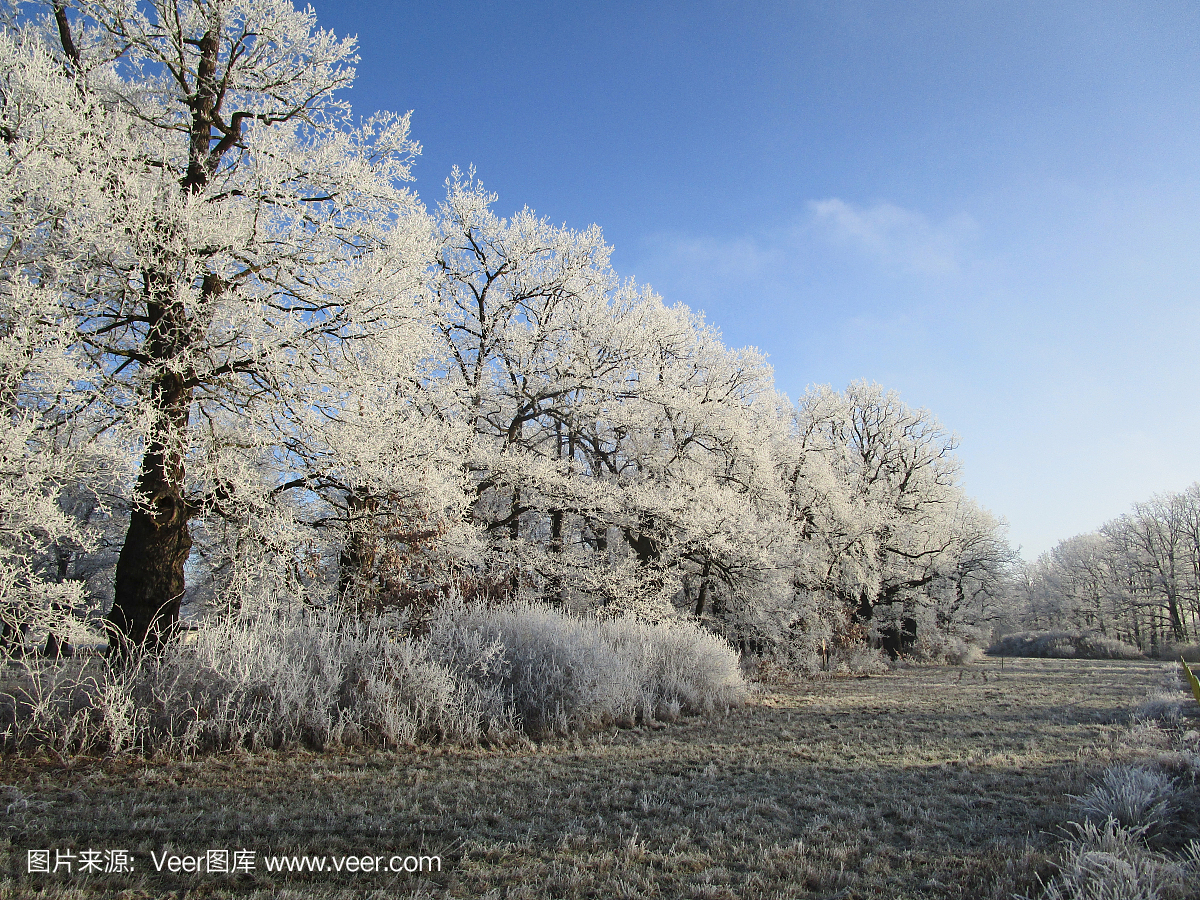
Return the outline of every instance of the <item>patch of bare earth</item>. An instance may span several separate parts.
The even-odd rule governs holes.
[[[174,896],[597,898],[989,898],[1036,891],[1036,876],[1052,874],[1047,856],[1072,814],[1071,800],[1104,763],[1096,755],[1163,675],[1161,663],[1006,659],[960,668],[912,668],[880,676],[761,687],[749,704],[722,718],[683,721],[664,728],[617,731],[533,747],[487,750],[443,748],[352,754],[228,754],[189,761],[4,759],[0,766],[6,866],[0,897]],[[341,856],[441,856],[441,872],[272,873],[265,870],[268,855]],[[130,874],[27,874],[28,850],[111,850],[128,849],[135,871]],[[255,851],[255,870],[236,874],[156,873],[150,852],[198,855],[219,849]]]

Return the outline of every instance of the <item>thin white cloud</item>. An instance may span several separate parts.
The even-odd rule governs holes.
[[[654,236],[648,242],[653,249],[655,261],[683,272],[702,273],[705,279],[730,280],[761,277],[774,269],[784,248],[767,242],[756,237],[746,236],[723,240],[710,237],[667,233]]]
[[[763,287],[786,288],[798,271],[825,269],[831,243],[858,262],[865,257],[877,271],[887,275],[938,278],[959,273],[973,260],[976,221],[964,213],[935,224],[922,214],[884,201],[864,208],[837,198],[809,201],[806,210],[785,228],[726,238],[675,232],[655,235],[646,241],[650,252],[643,262],[652,283],[656,283],[655,275],[670,275],[666,280],[688,289],[685,294],[702,303],[707,296],[727,293],[730,287],[755,283]]]
[[[922,214],[884,201],[869,207],[859,207],[837,198],[809,202],[808,207],[812,224],[833,242],[856,249],[891,270],[907,274],[933,276],[953,274],[961,268],[967,244],[976,228],[973,218],[964,214],[952,217],[939,224],[932,223]]]

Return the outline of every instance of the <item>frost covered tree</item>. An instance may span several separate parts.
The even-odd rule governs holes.
[[[951,526],[954,543],[950,552],[951,562],[945,569],[942,579],[944,587],[936,608],[938,626],[947,627],[966,619],[975,624],[999,618],[1006,596],[1006,588],[1017,558],[1005,536],[1005,523],[970,499],[964,497],[958,505]]]
[[[67,323],[66,349],[84,374],[71,383],[82,390],[72,417],[84,411],[139,452],[129,526],[118,561],[110,620],[118,641],[156,644],[178,620],[195,520],[268,521],[293,493],[292,512],[323,499],[351,497],[364,480],[332,452],[340,440],[323,426],[361,408],[376,420],[408,402],[394,386],[359,397],[357,388],[377,385],[381,359],[398,380],[417,380],[427,340],[419,309],[430,236],[424,211],[404,186],[417,147],[408,137],[408,118],[384,113],[356,125],[335,93],[353,80],[354,43],[317,28],[312,10],[298,11],[287,0],[157,0],[150,2],[51,3],[42,21],[4,39],[2,133],[10,186],[3,197],[8,283],[37,293],[53,310],[31,321]]]
[[[479,530],[482,559],[475,560],[478,579],[492,582],[491,589],[516,594],[530,590],[552,601],[562,579],[563,558],[571,555],[573,518],[604,502],[603,492],[588,489],[586,470],[578,465],[579,431],[609,383],[620,380],[627,357],[620,334],[622,314],[636,298],[630,286],[619,283],[609,264],[610,250],[595,227],[582,232],[552,225],[526,209],[507,220],[493,213],[494,198],[472,175],[455,170],[447,182],[447,195],[435,214],[438,239],[431,290],[435,303],[439,375],[429,381],[424,394],[438,417],[465,427],[470,441],[462,465],[472,498],[467,518]]]
[[[25,632],[32,627],[49,628],[48,648],[55,656],[71,630],[70,616],[84,606],[83,587],[71,565],[74,556],[94,550],[100,536],[88,519],[104,517],[111,493],[129,481],[121,448],[103,438],[103,424],[89,414],[85,388],[86,370],[71,349],[73,336],[68,326],[57,317],[57,299],[6,267],[0,269],[0,401],[4,405],[0,438],[0,621],[6,650],[21,652]],[[0,191],[14,188],[10,166],[0,176]],[[0,44],[0,58],[12,47]]]
[[[839,595],[862,623],[871,620],[875,605],[903,599],[905,593],[922,589],[939,577],[954,545],[953,517],[963,494],[957,480],[958,464],[953,454],[957,441],[925,410],[909,408],[896,393],[865,382],[854,382],[842,395],[825,386],[812,391],[799,403],[797,431],[800,452],[788,476],[794,492],[793,507],[803,536],[819,550],[806,564],[808,587],[827,589]]]
[[[840,393],[827,386],[810,389],[792,411],[788,436],[779,453],[779,478],[789,497],[789,519],[794,530],[795,552],[791,562],[798,614],[793,626],[799,637],[811,644],[815,634],[823,641],[838,637],[879,640],[896,653],[916,639],[918,623],[935,630],[977,615],[984,598],[995,593],[1007,570],[1008,551],[1001,523],[966,499],[958,480],[957,441],[927,410],[910,408],[895,392],[860,380]]]
[[[1067,628],[1094,631],[1123,640],[1149,651],[1195,639],[1200,632],[1200,483],[1181,491],[1161,494],[1134,505],[1132,511],[1103,524],[1097,531],[1065,539],[1024,569],[1024,578],[1015,591],[1013,619],[1026,628]]]
[[[1154,593],[1161,597],[1170,636],[1175,641],[1184,641],[1188,634],[1185,604],[1189,592],[1187,583],[1194,569],[1187,555],[1194,545],[1189,519],[1195,517],[1195,512],[1189,510],[1189,493],[1184,492],[1156,496],[1147,502],[1135,504],[1132,512],[1104,526],[1104,531],[1121,549],[1130,563],[1154,589]]]
[[[495,200],[473,177],[455,170],[436,216],[440,245],[433,285],[443,349],[442,377],[429,384],[429,397],[443,417],[468,424],[473,447],[465,462],[473,494],[470,518],[479,529],[494,589],[533,594],[551,602],[663,609],[679,591],[682,576],[695,569],[701,595],[707,597],[706,580],[729,570],[717,547],[745,546],[745,484],[752,468],[770,483],[770,462],[759,454],[746,411],[754,395],[769,388],[769,372],[754,351],[730,352],[700,317],[683,307],[667,307],[656,295],[616,276],[609,263],[610,250],[596,227],[581,231],[554,226],[526,210],[504,220],[491,211]]]
[[[690,582],[689,613],[733,625],[743,614],[742,601],[757,575],[773,567],[782,498],[776,488],[771,433],[776,396],[765,360],[755,348],[732,350],[724,346],[718,332],[687,307],[666,307],[657,301],[638,311],[636,368],[626,379],[628,393],[622,418],[615,428],[599,422],[589,446],[599,450],[595,463],[619,482],[629,483],[620,530],[640,566],[674,591]]]
[[[404,186],[415,152],[406,117],[383,114],[356,125],[335,93],[353,80],[353,41],[337,39],[284,0],[81,0],[44,4],[40,20],[9,26],[0,49],[0,144],[5,152],[1,200],[5,411],[10,418],[0,492],[7,518],[5,587],[32,597],[45,554],[92,541],[62,502],[73,491],[97,499],[121,491],[130,521],[117,559],[110,619],[116,644],[158,644],[176,623],[184,595],[236,605],[246,584],[300,591],[312,580],[362,612],[443,590],[454,571],[483,593],[529,596],[560,605],[635,609],[647,615],[686,613],[748,646],[784,639],[794,626],[872,627],[876,607],[926,603],[951,581],[962,598],[983,589],[994,550],[984,517],[964,515],[951,438],[932,417],[871,384],[813,391],[789,412],[757,350],[730,350],[702,316],[615,275],[600,230],[557,227],[527,210],[505,219],[471,173],[452,172],[444,201],[430,215]],[[15,511],[34,501],[60,515]]]
[[[6,645],[19,652],[24,634],[31,626],[52,627],[51,635],[62,635],[65,614],[82,606],[82,584],[71,575],[70,557],[93,549],[98,536],[78,510],[100,511],[129,479],[122,446],[106,436],[106,422],[94,406],[89,363],[79,347],[73,321],[65,315],[55,277],[74,250],[70,233],[71,196],[78,170],[72,168],[72,156],[79,148],[77,124],[90,112],[101,117],[104,111],[90,109],[54,60],[0,33],[0,236],[5,248],[0,261],[0,392],[4,421],[0,434],[0,608]]]

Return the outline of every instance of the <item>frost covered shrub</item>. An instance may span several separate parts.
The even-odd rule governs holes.
[[[735,652],[722,640],[693,625],[680,622],[647,623],[627,619],[603,620],[575,617],[535,603],[514,602],[491,606],[479,604],[448,604],[431,623],[429,638],[435,657],[509,699],[522,728],[531,735],[559,733],[617,723],[626,724],[658,718],[670,719],[682,712],[705,712],[723,708],[744,698],[746,690]],[[484,646],[493,651],[486,666],[464,669],[460,660],[466,656],[481,657]]]
[[[959,626],[953,631],[942,631],[935,628],[920,629],[915,645],[912,650],[912,655],[917,661],[940,664],[963,665],[979,661],[983,657],[982,645],[986,632],[965,626]]]
[[[626,618],[600,622],[605,639],[614,646],[623,664],[639,674],[640,692],[657,718],[672,717],[677,713],[705,713],[725,710],[746,698],[747,686],[740,669],[738,656],[726,641],[692,622],[680,621],[650,624]]]
[[[503,738],[514,730],[500,699],[431,658],[424,642],[399,632],[382,620],[346,621],[329,612],[299,612],[277,609],[255,617],[224,618],[199,626],[187,642],[158,657],[145,657],[114,678],[133,702],[135,746],[173,746],[185,751],[243,746],[248,748],[369,744],[391,746],[438,737],[465,742]]]
[[[888,662],[882,649],[871,648],[865,644],[852,644],[836,649],[831,655],[829,661],[829,669],[832,673],[846,675],[877,674],[888,670]]]
[[[1051,631],[1047,632],[1025,632],[1006,635],[988,648],[987,653],[993,656],[1022,657],[1099,659],[1117,659],[1128,660],[1145,658],[1136,647],[1120,641],[1089,632],[1075,631]]]
[[[281,610],[252,618],[225,619],[201,626],[189,643],[162,657],[141,660],[144,674],[132,677],[131,694],[154,718],[147,724],[154,744],[164,739],[191,748],[359,745],[395,746],[434,738],[471,743],[487,738],[501,739],[515,730],[502,701],[430,656],[427,642],[404,633],[383,620],[348,620],[327,612],[299,613]],[[155,705],[152,693],[170,687],[165,702]]]
[[[745,697],[746,688],[734,651],[722,640],[691,624],[584,619],[526,602],[492,606],[454,602],[437,609],[425,634],[413,636],[402,622],[380,618],[346,619],[329,612],[273,607],[254,615],[216,618],[199,626],[156,656],[138,657],[116,670],[100,657],[56,667],[41,662],[0,695],[0,742],[11,748],[47,745],[68,753],[88,748],[189,753],[211,749],[405,745],[421,741],[504,742],[525,733],[539,735],[723,709]]]
[[[889,662],[883,649],[871,647],[863,640],[834,641],[827,644],[812,646],[790,647],[787,652],[779,652],[772,656],[752,658],[746,660],[758,681],[778,683],[791,683],[797,678],[812,678],[831,675],[840,676],[870,674],[878,674],[888,670]]]
[[[31,703],[29,690],[9,691],[4,739],[9,746],[49,744],[69,751],[94,747],[187,753],[211,749],[346,745],[394,746],[432,738],[469,742],[506,739],[517,731],[504,699],[430,658],[427,642],[404,635],[381,621],[344,621],[331,613],[277,609],[252,617],[223,617],[202,624],[158,655],[140,656],[116,670],[97,658],[88,677],[66,677]]]
[[[1169,644],[1161,648],[1158,654],[1158,658],[1173,661],[1181,659],[1188,663],[1200,663],[1200,644]]]
[[[525,730],[533,734],[560,733],[610,722],[637,703],[637,685],[627,667],[620,665],[615,648],[603,639],[594,622],[568,617],[544,607],[516,601],[495,606],[476,604],[448,604],[432,619],[428,636],[432,655],[449,668],[468,675],[475,682],[501,692],[508,699]],[[483,665],[468,664],[484,653],[488,657]]]

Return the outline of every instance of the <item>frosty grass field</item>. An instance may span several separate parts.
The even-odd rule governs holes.
[[[0,897],[227,897],[459,897],[530,898],[1006,897],[1041,894],[1038,877],[1050,881],[1066,823],[1081,818],[1077,800],[1110,765],[1168,753],[1165,731],[1130,718],[1171,672],[1162,663],[1053,660],[993,660],[963,668],[914,668],[871,677],[759,685],[749,703],[727,715],[502,749],[423,748],[396,752],[217,754],[181,762],[121,756],[104,759],[5,758],[2,779],[7,864]],[[270,855],[441,857],[441,872],[271,873],[264,863]],[[27,850],[127,849],[135,871],[124,875],[27,874]],[[200,856],[215,848],[255,850],[256,869],[235,874],[155,872],[163,853]],[[1179,729],[1197,725],[1191,709]]]

